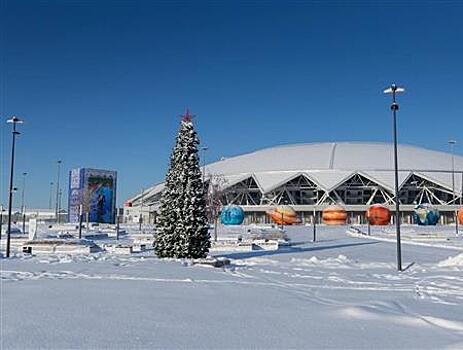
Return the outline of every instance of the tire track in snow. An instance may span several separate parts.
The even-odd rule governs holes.
[[[186,278],[182,279],[170,278],[142,277],[110,274],[106,275],[92,275],[80,273],[76,273],[71,271],[51,272],[4,271],[0,272],[1,281],[8,282],[15,282],[32,280],[49,279],[61,280],[66,279],[112,280],[129,281],[163,282],[168,283],[188,283],[211,284],[235,284],[253,286],[283,286],[300,287],[316,289],[362,290],[375,291],[384,291],[409,292],[413,290],[414,286],[405,286],[391,290],[391,288],[386,286],[368,287],[341,286],[299,283],[288,283],[275,280],[262,281],[262,279],[251,281],[240,280],[249,276],[235,276],[242,279],[229,280],[225,279],[198,279]]]

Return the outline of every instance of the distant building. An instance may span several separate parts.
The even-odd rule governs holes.
[[[69,222],[75,223],[79,221],[80,207],[84,216],[89,215],[89,222],[104,223],[115,223],[116,209],[117,171],[86,168],[78,168],[70,170],[69,187],[69,201],[68,206],[69,218]]]
[[[269,223],[270,219],[266,212],[278,205],[289,204],[296,211],[302,223],[311,223],[315,214],[318,223],[323,209],[333,204],[338,204],[347,211],[349,224],[366,222],[365,211],[373,204],[383,204],[391,210],[395,211],[393,145],[384,143],[349,142],[288,145],[264,149],[234,157],[230,157],[208,165],[204,167],[206,184],[211,194],[211,183],[220,183],[220,199],[223,205],[234,204],[241,206],[245,211],[245,223]],[[399,145],[399,198],[401,205],[403,223],[411,223],[415,205],[429,203],[441,212],[441,224],[454,222],[454,211],[460,207],[462,202],[463,157],[454,155],[454,173],[452,169],[452,154],[406,145]],[[160,183],[125,201],[125,217],[127,222],[143,213],[143,217],[155,217],[159,206],[164,184]]]
[[[56,214],[55,209],[31,208],[33,209],[26,208],[25,212],[23,213],[20,208],[12,208],[12,218],[13,222],[21,221],[23,217],[23,214],[25,214],[26,220],[28,220],[31,218],[35,218],[41,221],[56,221]],[[4,218],[3,219],[5,224],[5,217],[7,216],[8,210],[7,208],[3,208],[2,214]]]

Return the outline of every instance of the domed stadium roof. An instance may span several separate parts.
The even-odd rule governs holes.
[[[384,143],[338,142],[334,143],[318,143],[287,145],[268,148],[222,160],[206,166],[209,172],[220,172],[224,174],[233,174],[241,172],[259,172],[274,171],[329,170],[333,169],[340,170],[366,169],[371,170],[393,170],[393,144]],[[400,168],[405,169],[424,169],[449,170],[451,166],[451,154],[444,153],[407,145],[398,145]],[[463,158],[455,156],[456,162],[463,167]]]
[[[297,174],[304,173],[317,182],[324,190],[329,190],[354,173],[359,171],[392,189],[393,185],[393,173],[394,168],[393,145],[385,143],[337,142],[335,143],[319,143],[288,145],[269,148],[222,160],[206,166],[206,174],[221,174],[231,179],[235,177],[235,182],[250,174],[254,175],[256,180],[264,192],[286,181]],[[407,145],[398,145],[400,176],[403,182],[410,172],[420,173],[435,180],[446,187],[451,186],[451,177],[448,173],[452,168],[452,158],[450,154]],[[457,171],[463,170],[463,157],[455,156],[455,167]]]
[[[318,143],[287,145],[268,148],[214,162],[206,166],[206,178],[211,175],[222,175],[226,180],[226,187],[232,186],[250,177],[254,179],[262,192],[266,193],[300,175],[304,175],[319,186],[323,191],[330,191],[338,186],[355,174],[359,174],[392,191],[394,187],[394,168],[393,145],[385,143],[347,142],[334,142],[330,143]],[[448,189],[452,190],[452,158],[451,154],[408,145],[399,145],[399,180],[401,184],[409,178],[412,173]],[[455,155],[455,171],[463,171],[463,157]],[[150,188],[148,197],[160,192],[163,188],[163,183]],[[455,176],[455,192],[461,192],[461,174]],[[137,200],[138,195],[131,200]]]

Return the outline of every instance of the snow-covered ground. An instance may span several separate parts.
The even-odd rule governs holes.
[[[458,251],[430,246],[403,245],[404,272],[396,272],[395,243],[349,236],[345,228],[318,227],[318,242],[312,243],[311,227],[288,227],[288,234],[295,244],[278,251],[260,251],[220,254],[231,259],[231,265],[220,269],[190,264],[184,261],[162,261],[148,254],[127,257],[98,253],[87,256],[49,256],[31,257],[18,255],[11,259],[1,259],[1,348],[18,348],[363,348],[463,348],[463,257]]]
[[[412,225],[401,225],[401,240],[406,244],[412,244],[425,246],[440,247],[461,251],[463,251],[463,228],[460,227],[457,235],[455,225],[422,226]],[[396,227],[391,225],[389,226],[370,226],[370,239],[395,242],[396,238]],[[350,234],[353,236],[357,236],[357,234],[368,235],[368,227],[365,225],[350,226]]]

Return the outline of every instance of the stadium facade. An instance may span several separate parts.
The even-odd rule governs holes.
[[[337,142],[288,145],[269,148],[221,160],[204,167],[209,194],[213,191],[223,205],[232,204],[241,205],[245,212],[245,223],[270,223],[266,211],[282,204],[289,204],[295,209],[303,223],[312,222],[315,215],[315,221],[320,222],[321,211],[329,205],[339,204],[347,210],[350,223],[364,223],[366,219],[364,213],[370,205],[378,203],[383,204],[395,211],[393,144],[381,143]],[[454,212],[461,206],[462,200],[463,170],[463,157],[407,145],[399,145],[399,179],[402,222],[411,223],[413,210],[416,204],[429,203],[435,206],[441,213],[441,224],[454,223]],[[160,183],[126,201],[124,212],[126,221],[137,221],[141,212],[144,222],[154,222],[164,184]]]

